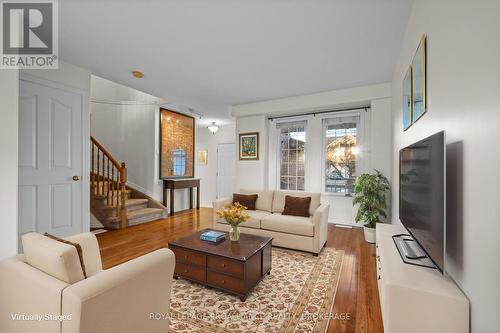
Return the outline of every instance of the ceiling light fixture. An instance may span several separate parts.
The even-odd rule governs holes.
[[[144,77],[144,73],[140,71],[134,70],[136,71],[132,71],[132,75],[136,78],[142,78]]]
[[[215,123],[217,122],[213,122],[206,128],[213,134],[214,134],[219,130],[219,126]]]

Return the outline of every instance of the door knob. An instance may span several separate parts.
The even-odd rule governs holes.
[[[79,176],[76,175],[72,177],[73,181],[79,181],[80,180]]]

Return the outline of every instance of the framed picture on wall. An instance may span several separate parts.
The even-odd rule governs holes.
[[[415,123],[418,119],[422,117],[427,110],[426,99],[426,37],[427,36],[423,35],[419,45],[412,61],[412,123]]]
[[[208,163],[208,150],[206,149],[202,149],[204,150],[198,150],[198,164],[201,165],[207,165]]]
[[[195,153],[194,149],[195,135],[195,118],[190,116],[166,109],[160,108],[160,179],[179,178],[190,178],[194,177],[194,161]]]
[[[259,160],[259,132],[254,132],[252,133],[239,133],[239,160]]]
[[[406,74],[403,80],[403,130],[405,131],[411,126],[412,122],[412,112],[413,108],[412,91],[412,66],[409,66]]]

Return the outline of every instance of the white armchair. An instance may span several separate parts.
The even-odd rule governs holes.
[[[74,262],[79,259],[74,246],[62,243],[41,235],[33,233],[23,236],[24,254],[0,262],[0,332],[54,333],[157,332],[168,332],[169,321],[166,316],[169,312],[170,294],[175,263],[174,253],[167,249],[161,249],[109,269],[103,271],[97,240],[91,232],[66,238],[80,244],[83,251],[83,259],[88,278],[80,277],[81,271],[73,272],[68,271],[82,267]],[[39,321],[27,320],[28,316],[41,316],[48,316]],[[152,320],[151,314],[163,314],[164,320]],[[80,281],[69,281],[67,277],[75,278]],[[62,319],[62,321],[45,319]]]

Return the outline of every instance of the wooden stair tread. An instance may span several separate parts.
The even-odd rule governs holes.
[[[154,208],[142,208],[144,209],[140,209],[132,211],[127,213],[127,219],[130,220],[143,217],[150,215],[162,214],[163,210],[162,209]],[[120,221],[119,217],[116,217],[109,219],[109,222],[115,223]]]
[[[126,199],[125,202],[125,207],[135,206],[138,205],[146,204],[150,201],[148,199],[142,198],[134,198],[130,199]],[[100,209],[116,209],[116,204],[112,205],[105,205]]]
[[[160,203],[134,188],[127,186],[127,168],[125,162],[119,163],[104,146],[91,136],[91,143],[90,188],[91,192],[90,197],[91,201],[90,208],[95,217],[100,221],[105,228],[117,229],[147,222],[168,216],[167,209]]]
[[[120,195],[120,191],[118,190],[114,190],[112,191],[108,191],[110,192],[109,196],[111,197],[112,196],[111,192],[114,192],[114,198],[115,198]],[[99,199],[106,198],[107,196],[107,194],[94,194],[95,198]],[[132,191],[127,189],[125,192],[127,195],[131,193]]]
[[[141,217],[146,215],[162,213],[162,210],[157,208],[144,208],[128,213],[127,216],[130,219],[138,217]]]
[[[131,198],[126,200],[125,202],[126,206],[131,205],[146,203],[149,201],[148,199],[144,198]]]

